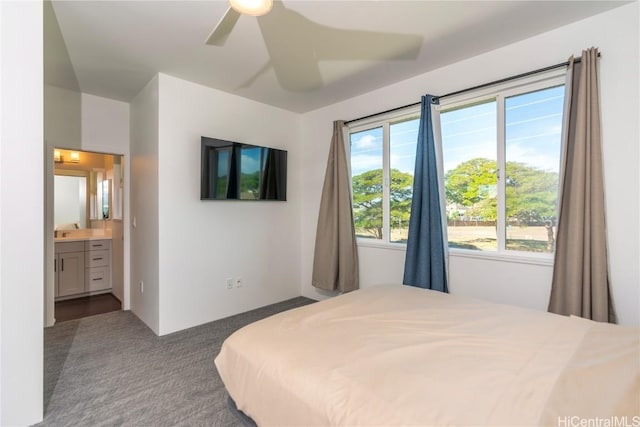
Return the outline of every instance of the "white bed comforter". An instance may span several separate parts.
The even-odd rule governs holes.
[[[559,419],[627,417],[629,423],[640,414],[640,343],[638,330],[486,302],[404,286],[393,285],[366,289],[279,314],[242,328],[225,341],[215,363],[229,393],[240,409],[260,425],[305,425],[381,426],[404,425],[565,425]]]

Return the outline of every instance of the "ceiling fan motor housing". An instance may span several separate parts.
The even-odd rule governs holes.
[[[272,9],[273,5],[273,0],[229,0],[230,5],[233,9],[242,14],[253,16],[261,16],[267,13]]]

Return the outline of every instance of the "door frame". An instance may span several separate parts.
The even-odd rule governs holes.
[[[55,326],[55,295],[54,264],[53,260],[55,255],[54,234],[54,180],[55,172],[54,149],[62,149],[99,154],[121,156],[123,166],[122,171],[124,184],[123,205],[123,215],[122,219],[124,244],[123,245],[123,293],[122,310],[130,310],[130,294],[131,290],[130,281],[131,262],[130,249],[131,236],[130,219],[130,203],[129,199],[130,189],[130,163],[128,153],[108,152],[89,150],[83,148],[55,146],[46,140],[45,144],[44,167],[45,192],[44,199],[44,273],[44,327]]]

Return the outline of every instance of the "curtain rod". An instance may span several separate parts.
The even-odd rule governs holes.
[[[559,68],[569,66],[569,61],[565,61],[565,62],[553,65],[527,72],[501,79],[464,89],[456,91],[437,97],[440,99],[461,94],[467,92],[483,88],[530,76],[531,75],[553,70]],[[345,122],[346,125],[361,120],[392,112],[419,105],[421,104],[421,102],[417,102],[376,113],[350,120]],[[580,57],[574,59],[574,63],[581,63],[581,57]],[[601,53],[598,53],[597,57],[601,57]]]

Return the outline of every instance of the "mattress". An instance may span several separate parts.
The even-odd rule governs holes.
[[[229,394],[239,409],[260,425],[342,425],[346,426],[439,425],[567,425],[575,419],[625,419],[631,422],[640,414],[640,347],[639,330],[497,304],[405,286],[391,285],[361,290],[279,314],[244,327],[233,334],[224,342],[215,363]]]

